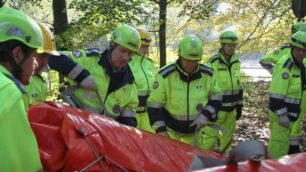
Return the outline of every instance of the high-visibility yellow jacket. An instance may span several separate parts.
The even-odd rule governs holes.
[[[155,76],[154,63],[152,60],[146,57],[142,57],[138,55],[134,55],[131,59],[129,63],[132,72],[135,79],[135,83],[137,88],[137,92],[138,96],[139,104],[137,108],[137,113],[141,113],[146,111],[147,99],[149,97],[150,91],[151,91]]]
[[[301,110],[306,108],[301,106],[303,90],[304,91],[306,90],[306,86],[305,67],[303,63],[299,63],[292,58],[291,54],[287,54],[287,55],[283,57],[279,60],[273,73],[272,81],[269,90],[269,97],[270,101],[269,108],[274,114],[278,115],[287,115],[291,121],[296,121],[301,112]]]
[[[86,106],[86,110],[91,110],[95,112],[101,112],[121,122],[122,119],[131,118],[135,119],[135,111],[138,104],[137,91],[134,82],[134,78],[130,69],[128,66],[124,69],[114,73],[109,61],[109,50],[104,51],[101,56],[97,52],[81,50],[82,51],[64,52],[60,57],[52,56],[49,57],[49,66],[75,81],[70,84],[76,85],[91,75],[94,79],[97,85],[97,90],[107,110],[103,109],[96,92],[96,91],[89,90],[82,88],[76,90],[74,94],[77,99],[78,103],[82,104],[82,106]],[[136,126],[136,122],[128,125]]]
[[[39,171],[42,167],[39,156],[38,147],[35,136],[31,128],[29,123],[23,98],[25,91],[23,87],[19,81],[11,75],[11,73],[4,67],[0,64],[0,101],[2,104],[0,107],[0,169],[1,172],[7,172],[12,171],[16,172],[31,171]]]
[[[158,72],[156,79],[153,85],[153,89],[149,97],[147,106],[151,124],[153,129],[158,133],[164,131],[168,128],[180,133],[185,133],[189,134],[195,132],[195,127],[191,127],[189,126],[196,117],[201,113],[207,116],[211,121],[215,121],[217,118],[217,113],[221,103],[220,91],[215,80],[213,70],[206,65],[200,64],[195,72],[189,75],[183,71],[178,59],[177,62],[167,65]]]
[[[44,101],[47,99],[48,83],[41,75],[34,75],[29,85],[25,86],[25,87],[27,94],[26,98],[28,98],[29,104],[29,105],[34,104],[38,102]]]
[[[286,44],[281,47],[275,50],[274,51],[267,54],[263,57],[262,58],[259,63],[266,69],[270,72],[272,73],[272,70],[274,66],[275,66],[278,61],[279,60],[284,56],[288,54],[290,54],[291,51],[290,44]]]
[[[242,106],[243,104],[243,91],[241,83],[240,61],[239,60],[238,56],[234,54],[230,59],[231,60],[227,61],[220,51],[216,55],[211,58],[210,59],[207,64],[209,66],[214,70],[214,74],[218,83],[220,89],[222,93],[222,105],[220,109],[220,110],[229,112],[233,110],[238,106]]]

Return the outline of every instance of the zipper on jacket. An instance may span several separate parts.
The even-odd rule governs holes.
[[[149,83],[148,78],[143,68],[142,63],[145,57],[142,57],[141,61],[140,66],[145,76],[147,84],[147,88],[148,94],[150,90],[150,86]]]
[[[189,92],[190,80],[189,76],[187,76],[187,119],[189,122]]]
[[[232,77],[231,66],[235,63],[231,63],[228,65],[229,75],[230,73],[231,87],[232,89],[231,90],[233,91],[233,82]]]

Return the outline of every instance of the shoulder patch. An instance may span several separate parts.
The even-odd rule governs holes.
[[[174,63],[172,64],[171,64],[161,69],[158,73],[164,78],[166,78],[168,75],[176,70],[176,64]]]
[[[279,54],[279,50],[274,50],[273,53],[277,55]]]
[[[78,50],[74,50],[76,51],[72,51],[72,55],[75,57],[80,58],[82,56],[82,52]]]
[[[158,81],[154,81],[153,85],[153,89],[157,89],[159,84],[158,85]]]
[[[199,69],[202,73],[206,73],[209,74],[211,77],[213,74],[213,69],[206,65],[202,64],[199,65]]]
[[[289,74],[286,72],[285,71],[282,75],[283,80],[284,79],[288,79],[289,78]]]

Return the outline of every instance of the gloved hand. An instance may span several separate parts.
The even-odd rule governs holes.
[[[203,114],[201,113],[190,125],[190,127],[196,126],[198,129],[203,127],[203,126],[207,125],[209,121],[207,117]]]
[[[287,115],[285,114],[286,115],[282,115],[278,116],[278,120],[279,124],[280,125],[286,128],[289,128],[290,124],[290,121]]]
[[[236,120],[239,120],[241,116],[242,112],[242,106],[237,106],[236,111],[237,115],[236,116]]]
[[[163,132],[156,133],[162,136],[170,138],[170,137],[167,131],[163,131]]]
[[[91,90],[95,90],[96,88],[96,83],[92,77],[92,76],[89,75],[89,76],[84,79],[80,84],[83,88]]]

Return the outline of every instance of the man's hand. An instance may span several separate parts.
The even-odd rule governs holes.
[[[163,132],[156,133],[162,136],[170,138],[170,137],[167,131],[163,131]]]
[[[237,106],[236,111],[237,115],[236,113],[236,120],[239,120],[242,114],[242,106]]]
[[[203,126],[207,125],[209,121],[207,117],[201,113],[202,114],[198,114],[200,115],[190,124],[190,127],[196,126],[198,129],[203,127]]]
[[[96,88],[96,83],[92,77],[92,76],[89,75],[88,77],[83,80],[80,84],[83,88],[91,90],[95,90]]]
[[[289,128],[290,124],[290,121],[287,115],[285,114],[286,115],[282,115],[278,116],[278,120],[279,124],[280,125],[286,128]]]

